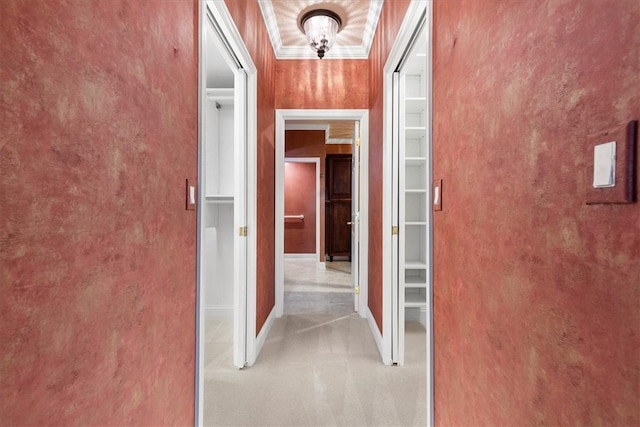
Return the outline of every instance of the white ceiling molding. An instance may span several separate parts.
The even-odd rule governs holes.
[[[324,59],[364,59],[368,58],[384,0],[367,0],[369,1],[351,2],[350,12],[359,13],[362,19],[346,20],[344,27],[341,31],[348,32],[357,40],[361,40],[361,44],[355,45],[340,45],[340,34],[335,44]],[[273,47],[276,59],[317,59],[317,53],[307,46],[305,36],[299,31],[297,19],[289,19],[279,25],[277,17],[278,10],[274,8],[272,0],[258,0],[259,5],[268,31],[270,40]],[[297,32],[300,36],[294,44],[284,44],[282,34],[291,34]],[[300,7],[299,12],[315,2],[307,1],[298,0]],[[359,10],[353,10],[353,8],[367,3],[366,19],[362,15],[366,12]],[[288,5],[293,6],[296,0],[289,0]],[[322,3],[333,3],[328,0]]]

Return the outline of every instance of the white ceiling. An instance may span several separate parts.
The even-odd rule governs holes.
[[[317,58],[317,54],[307,45],[306,38],[299,27],[299,18],[309,10],[322,8],[332,10],[340,16],[342,21],[342,28],[337,35],[335,44],[323,59],[367,59],[384,0],[258,0],[274,51],[277,59],[308,59]]]

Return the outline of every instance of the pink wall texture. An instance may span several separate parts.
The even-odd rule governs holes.
[[[390,51],[394,43],[410,2],[406,0],[392,0],[384,3],[372,46],[369,59],[368,99],[369,117],[369,136],[370,140],[369,155],[369,239],[368,304],[379,328],[382,332],[382,304],[383,300],[382,285],[382,216],[383,212],[382,205],[383,184],[382,180],[383,158],[383,94],[383,71]]]
[[[434,86],[434,179],[443,178],[443,210],[435,213],[435,402],[437,426],[591,425],[630,426],[640,423],[640,205],[586,205],[586,170],[592,160],[587,135],[640,117],[640,3],[630,0],[614,2],[585,1],[481,1],[462,0],[435,2]]]
[[[257,136],[257,228],[257,292],[256,334],[260,331],[269,314],[275,306],[275,195],[275,125],[274,118],[276,78],[275,79],[276,61],[260,9],[257,1],[241,0],[224,0],[227,6],[257,69],[258,75]]]
[[[197,176],[197,7],[194,1],[39,1],[3,0],[0,4],[0,73],[2,80],[0,167],[0,362],[0,423],[4,425],[192,425],[194,392],[196,212],[185,210],[185,179]]]
[[[290,162],[285,164],[284,177],[285,175],[284,194],[285,215],[305,215],[302,220],[285,218],[284,231],[284,253],[310,254],[316,252],[316,163],[300,163]]]
[[[281,109],[366,109],[368,100],[367,85],[368,78],[367,74],[368,60],[311,59],[309,60],[278,60],[276,64],[276,108]]]
[[[320,225],[320,254],[319,261],[325,261],[325,162],[327,149],[332,145],[325,144],[325,132],[321,130],[285,130],[285,157],[319,157],[320,159]],[[341,145],[333,145],[344,149]],[[312,252],[316,252],[314,247]]]

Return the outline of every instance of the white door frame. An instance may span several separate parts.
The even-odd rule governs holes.
[[[384,68],[383,85],[384,97],[383,106],[384,140],[388,142],[383,149],[383,183],[391,183],[393,179],[393,160],[394,156],[393,137],[393,105],[392,92],[394,71],[402,58],[422,17],[423,11],[426,11],[426,31],[428,38],[427,58],[428,63],[426,80],[427,84],[427,150],[428,200],[432,200],[433,176],[432,137],[432,96],[433,2],[429,0],[412,0],[395,42],[391,50]],[[383,344],[382,353],[383,363],[391,364],[392,324],[393,283],[392,236],[391,230],[394,225],[392,207],[392,186],[383,186],[383,230],[388,230],[383,233]],[[426,326],[426,350],[427,374],[426,383],[427,405],[427,426],[434,426],[434,391],[433,320],[433,210],[430,205],[427,209],[427,227],[428,231],[427,250],[428,278],[426,302],[427,307]]]
[[[259,350],[255,339],[256,335],[256,258],[257,246],[256,236],[257,220],[257,181],[257,70],[224,2],[218,1],[199,0],[198,5],[198,165],[197,239],[196,278],[196,308],[195,415],[195,425],[203,426],[205,311],[204,289],[201,282],[203,275],[203,264],[201,260],[203,239],[202,219],[204,207],[205,195],[203,182],[205,175],[203,158],[205,121],[204,115],[206,99],[205,51],[205,31],[207,19],[207,4],[215,21],[228,43],[228,48],[243,66],[242,70],[237,70],[235,81],[241,80],[247,84],[242,91],[235,90],[235,105],[246,105],[246,123],[234,123],[234,134],[243,135],[246,141],[245,161],[246,195],[246,225],[247,229],[246,246],[246,286],[237,286],[234,290],[234,335],[243,331],[244,337],[233,337],[241,340],[246,352],[247,364],[252,364]],[[239,73],[246,74],[246,78],[238,79]],[[242,319],[243,325],[236,325],[238,319]]]
[[[320,223],[321,225],[320,218],[320,157],[286,157],[284,160],[285,163],[315,163],[315,175],[316,179],[315,184],[315,210],[316,214],[315,235],[315,250],[314,259],[319,269],[320,267]]]
[[[275,244],[275,308],[277,317],[282,317],[284,306],[284,164],[285,142],[285,126],[287,120],[355,120],[360,122],[361,157],[360,178],[361,195],[360,200],[360,218],[361,230],[368,230],[368,124],[369,110],[335,110],[313,109],[302,110],[296,109],[277,109],[275,116]],[[360,237],[360,294],[359,313],[361,317],[366,317],[367,305],[368,233],[364,232]]]

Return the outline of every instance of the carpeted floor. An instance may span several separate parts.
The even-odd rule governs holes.
[[[276,319],[255,365],[239,370],[232,366],[232,320],[206,318],[205,347],[204,423],[210,426],[426,426],[426,343],[424,326],[417,322],[408,322],[406,326],[405,367],[383,366],[367,321],[353,312],[353,299],[350,289],[349,265],[341,265],[339,269],[328,268],[325,272],[312,270],[313,266],[298,262],[285,266],[290,278],[285,284],[284,317]]]
[[[215,357],[205,367],[204,421],[206,425],[227,426],[426,426],[425,363],[425,331],[421,324],[412,322],[407,324],[407,354],[405,367],[383,366],[366,321],[357,315],[308,314],[304,315],[286,315],[276,320],[256,364],[240,371],[231,366],[230,336],[226,337],[228,350],[223,358]],[[208,354],[216,349],[221,350],[216,334],[212,333],[205,349]]]

